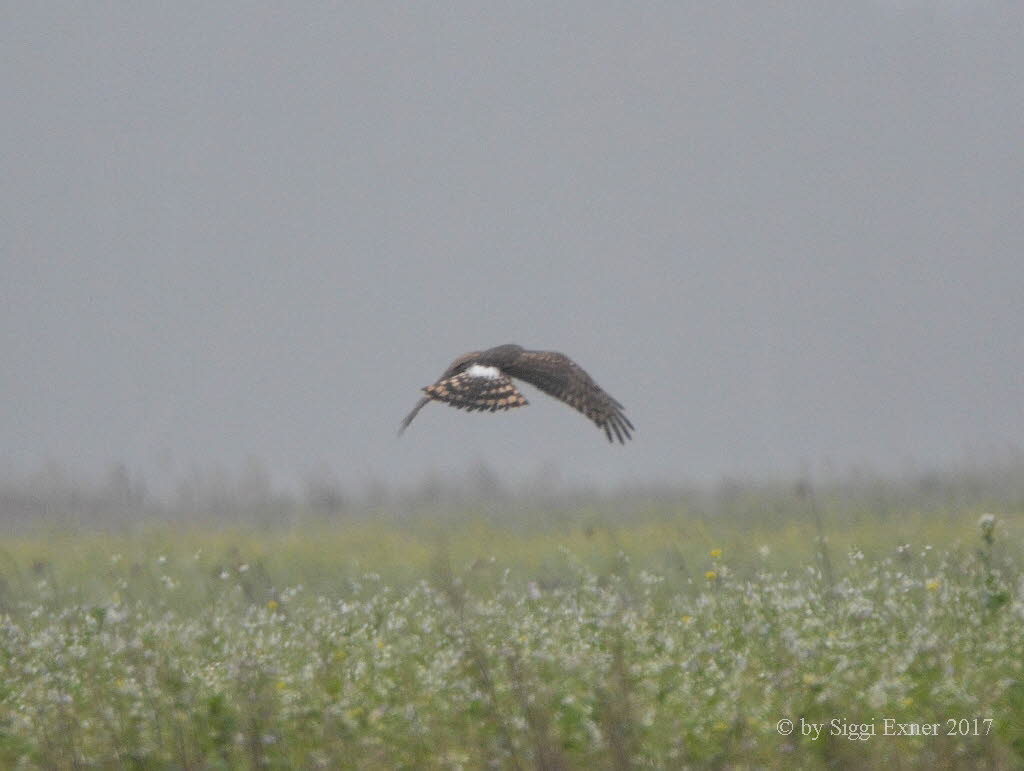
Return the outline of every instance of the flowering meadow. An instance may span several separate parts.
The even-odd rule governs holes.
[[[822,538],[805,509],[760,501],[755,494],[734,517],[702,518],[665,502],[618,518],[575,512],[541,524],[512,522],[517,504],[413,525],[380,518],[312,522],[281,529],[163,524],[105,533],[63,529],[0,539],[0,768],[271,768],[422,769],[837,768],[857,767],[1010,768],[1024,766],[1024,518],[1019,511],[833,512],[823,503]]]

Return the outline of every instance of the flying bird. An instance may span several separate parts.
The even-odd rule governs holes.
[[[398,433],[402,434],[423,407],[433,399],[460,409],[495,412],[525,406],[529,403],[512,382],[512,378],[520,379],[576,409],[602,429],[611,443],[616,439],[624,445],[634,427],[623,413],[623,406],[598,386],[584,370],[564,354],[550,351],[531,351],[514,344],[506,344],[483,351],[474,351],[456,358],[436,382],[422,389],[426,394],[403,421]]]

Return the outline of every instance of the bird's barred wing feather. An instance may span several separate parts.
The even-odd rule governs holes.
[[[568,357],[561,353],[545,351],[523,351],[512,364],[505,367],[504,372],[509,376],[521,379],[576,409],[602,429],[610,441],[617,439],[621,443],[630,438],[634,427],[622,412],[623,406],[598,386],[588,374]]]
[[[468,371],[443,379],[423,389],[428,397],[468,411],[489,411],[506,410],[527,405],[527,401],[508,377],[494,369],[495,374],[488,376],[477,376]]]
[[[471,352],[456,358],[449,366],[433,386],[422,389],[426,392],[429,388],[436,387],[457,373],[465,369],[465,365],[479,355],[479,352]],[[435,398],[433,395],[428,395],[421,398],[417,404],[402,422],[398,431],[398,435],[401,436],[421,410],[431,401]]]

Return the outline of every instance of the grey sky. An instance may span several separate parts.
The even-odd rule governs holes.
[[[803,465],[940,463],[1019,446],[1024,428],[1024,6],[1013,2],[841,2],[837,3],[517,3],[513,4],[9,3],[0,11],[0,154],[0,458],[16,473],[51,458],[91,474],[118,460],[151,476],[184,474],[192,463],[234,466],[255,455],[284,480],[325,464],[350,484],[456,474],[481,461],[518,479],[554,462],[573,483],[714,478],[719,474],[794,473]],[[434,404],[396,441],[399,420],[455,354],[507,342],[567,351],[625,406],[638,431],[629,447],[613,447],[580,416],[531,390],[531,407],[501,416],[468,415]]]

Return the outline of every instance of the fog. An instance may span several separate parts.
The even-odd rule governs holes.
[[[350,487],[409,484],[486,467],[511,485],[546,479],[597,488],[858,467],[888,470],[945,465],[1019,451],[1024,430],[1024,6],[1010,2],[866,1],[837,3],[519,3],[513,4],[9,3],[0,14],[0,158],[0,472],[19,476],[54,462],[89,477],[122,462],[156,488],[204,468],[262,463],[277,484],[328,473]],[[583,417],[525,385],[530,407],[499,415],[466,414],[432,403],[398,440],[398,423],[453,357],[505,342],[566,352],[623,404],[637,431],[631,444],[614,447]]]

